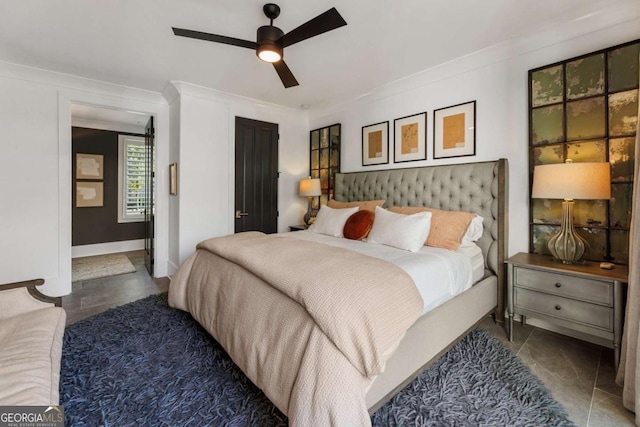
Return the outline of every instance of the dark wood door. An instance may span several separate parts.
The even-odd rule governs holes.
[[[278,175],[278,125],[240,117],[236,117],[235,135],[235,232],[252,231],[261,231],[267,233],[277,233],[277,223],[278,211],[277,207]]]
[[[153,277],[154,267],[154,181],[155,174],[154,169],[154,153],[155,149],[154,140],[154,126],[153,117],[150,117],[145,129],[145,183],[144,187],[145,191],[145,248],[144,257],[145,265],[150,275]]]

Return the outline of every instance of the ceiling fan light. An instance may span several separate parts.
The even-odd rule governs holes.
[[[271,63],[277,62],[282,59],[281,48],[279,53],[277,49],[273,49],[273,46],[265,46],[261,50],[259,47],[257,55],[260,59],[266,62]]]

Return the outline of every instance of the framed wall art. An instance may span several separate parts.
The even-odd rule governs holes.
[[[103,155],[91,154],[86,154],[76,153],[76,179],[83,179],[100,180],[104,179],[103,163],[104,165]]]
[[[177,195],[177,188],[178,190],[177,183],[178,178],[177,175],[177,163],[173,163],[169,165],[169,176],[170,180],[169,191],[170,195]]]
[[[467,156],[471,156],[475,155],[475,127],[476,101],[464,103],[440,109],[434,111],[434,159]]]
[[[383,122],[362,127],[362,165],[365,166],[371,165],[386,164],[389,162],[388,157],[388,133],[389,121]]]
[[[89,207],[102,207],[104,202],[103,200],[104,188],[102,182],[86,182],[76,181],[76,207],[80,208]]]
[[[427,113],[425,112],[399,118],[394,120],[394,163],[407,162],[421,160],[426,160],[426,121]]]

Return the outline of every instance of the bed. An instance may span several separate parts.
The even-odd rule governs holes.
[[[335,199],[344,202],[384,199],[387,206],[425,206],[444,210],[472,212],[483,217],[483,234],[477,242],[485,261],[484,275],[472,287],[424,314],[421,297],[418,307],[416,286],[408,275],[402,276],[389,264],[355,252],[297,239],[264,236],[259,233],[244,233],[203,242],[175,275],[169,290],[169,301],[172,306],[189,311],[226,350],[234,361],[283,413],[287,414],[291,425],[369,425],[367,413],[374,412],[488,315],[493,314],[498,322],[504,322],[506,230],[506,190],[507,160],[487,162],[342,174],[336,174]],[[287,261],[293,252],[298,257],[295,262]],[[351,314],[353,310],[362,312],[361,318]],[[366,274],[373,273],[374,279],[362,277]],[[368,295],[360,293],[366,287]]]

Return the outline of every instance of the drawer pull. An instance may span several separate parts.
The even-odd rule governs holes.
[[[555,287],[558,288],[559,288],[563,285],[560,283],[555,283]]]
[[[556,305],[555,308],[557,310],[561,310],[561,306],[560,305]]]

